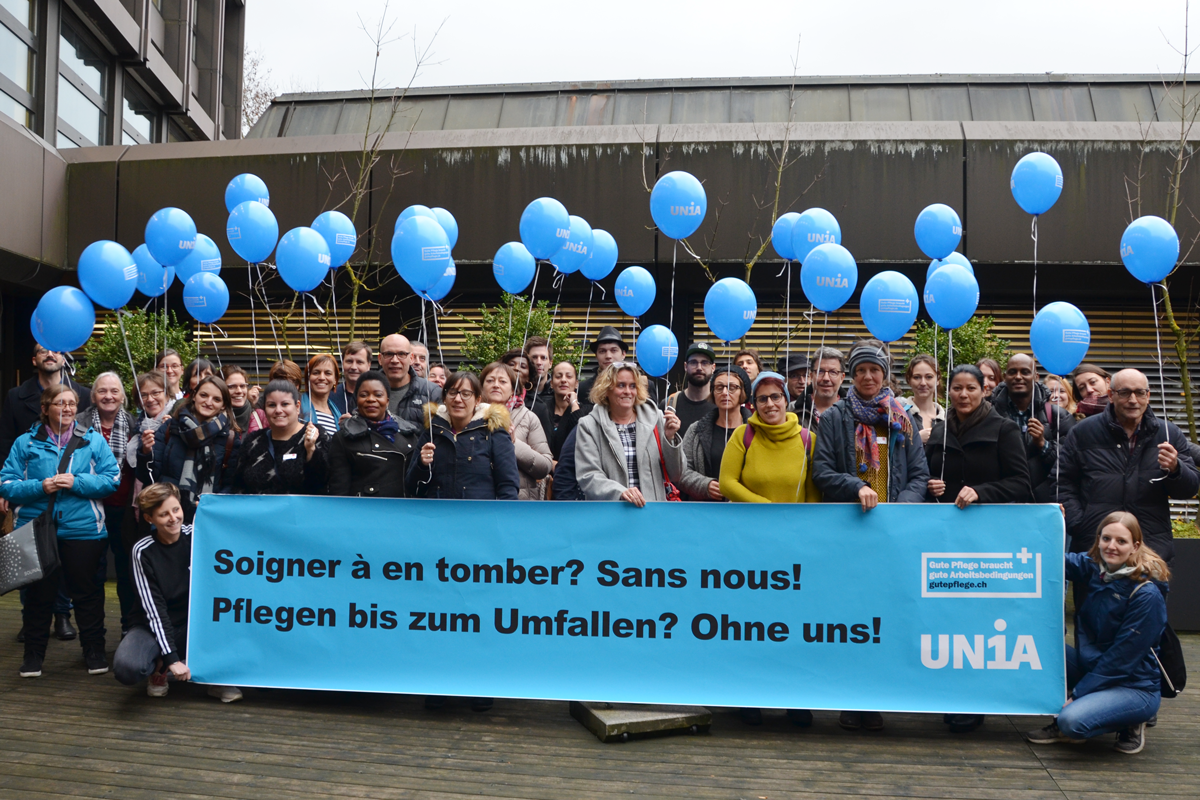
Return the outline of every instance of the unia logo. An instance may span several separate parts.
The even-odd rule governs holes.
[[[753,321],[756,316],[756,309],[750,310],[743,310],[743,320],[749,320]]]
[[[1124,258],[1134,254],[1134,250],[1131,245],[1126,243],[1122,243],[1120,253],[1121,257]]]
[[[816,281],[816,286],[820,287],[841,288],[849,288],[848,280],[839,273],[835,276],[817,276]]]
[[[830,243],[836,243],[835,238],[832,233],[828,232],[822,233],[810,232],[807,236],[807,242],[817,244]]]
[[[570,232],[569,228],[567,229],[556,229],[556,237],[558,238],[569,239]]]
[[[617,296],[626,297],[634,297],[634,292],[632,288],[627,286],[618,286],[614,289]]]
[[[1030,669],[1038,671],[1042,668],[1033,635],[1017,635],[1011,654],[1007,650],[1007,636],[1002,635],[1008,625],[1004,619],[997,619],[993,626],[999,634],[988,638],[983,634],[937,634],[937,655],[933,650],[933,635],[921,634],[921,663],[928,669],[940,669],[946,667],[953,657],[953,669],[964,669],[964,661],[972,669],[998,669],[1017,670],[1023,664],[1028,664]],[[993,658],[986,661],[987,650],[992,650]]]
[[[193,250],[195,247],[195,240],[186,241],[181,239],[179,242],[179,249]]]
[[[693,202],[686,206],[670,206],[670,214],[673,216],[702,216],[703,212],[699,206]]]
[[[586,255],[588,251],[586,246],[581,243],[568,241],[563,246],[564,249],[574,253]]]
[[[954,235],[961,236],[963,231],[962,227],[959,225],[953,225],[952,228],[952,232]]]
[[[331,266],[331,259],[330,255],[322,253],[317,253],[317,262],[327,267]]]

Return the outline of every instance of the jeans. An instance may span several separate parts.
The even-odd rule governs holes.
[[[127,685],[135,685],[149,677],[155,670],[157,660],[161,657],[162,653],[155,636],[147,626],[135,625],[129,629],[128,633],[122,640],[114,656],[113,667],[115,676],[120,683]],[[176,646],[181,659],[185,656],[187,630],[185,625],[175,628]]]
[[[1116,687],[1091,693],[1073,701],[1058,714],[1057,723],[1063,734],[1074,739],[1086,739],[1120,731],[1148,720],[1157,713],[1161,699],[1158,692],[1152,692],[1126,687]],[[1072,687],[1082,676],[1077,664],[1078,655],[1073,647],[1067,647],[1068,682]]]
[[[27,586],[23,618],[26,633],[25,652],[44,656],[49,638],[50,625],[61,583],[65,581],[67,590],[74,604],[80,642],[84,649],[96,649],[103,651],[105,644],[103,584],[96,584],[96,568],[108,542],[103,539],[60,539],[58,543],[61,566],[42,579]]]

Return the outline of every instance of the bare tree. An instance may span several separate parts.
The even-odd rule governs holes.
[[[263,54],[255,50],[246,49],[244,53],[242,117],[241,125],[243,138],[247,135],[252,127],[269,107],[276,95],[276,89],[271,79],[271,70],[265,66]]]

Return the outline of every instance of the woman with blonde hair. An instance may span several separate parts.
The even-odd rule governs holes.
[[[1114,749],[1128,755],[1143,750],[1145,724],[1156,715],[1160,703],[1161,667],[1156,652],[1167,621],[1165,594],[1170,573],[1166,563],[1144,543],[1142,529],[1135,515],[1119,510],[1106,516],[1099,526],[1096,540],[1088,553],[1065,554],[1066,579],[1086,587],[1086,595],[1075,614],[1076,647],[1067,647],[1068,698],[1054,723],[1024,735],[1031,744],[1077,743],[1109,733],[1117,733]]]
[[[507,408],[511,422],[510,432],[520,477],[519,500],[540,500],[544,498],[544,480],[553,470],[553,458],[541,423],[532,410],[522,403],[520,397],[513,395],[518,379],[515,369],[505,364],[494,362],[483,368],[480,374],[484,401]]]
[[[1050,402],[1063,408],[1073,415],[1076,413],[1077,405],[1070,381],[1055,375],[1047,375],[1045,379],[1045,385],[1050,394]]]

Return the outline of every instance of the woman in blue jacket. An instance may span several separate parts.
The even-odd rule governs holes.
[[[1024,736],[1032,744],[1078,743],[1109,733],[1117,733],[1116,751],[1128,754],[1140,753],[1144,745],[1145,723],[1156,715],[1160,702],[1160,666],[1155,652],[1166,623],[1166,582],[1170,579],[1167,564],[1143,542],[1143,534],[1137,518],[1126,512],[1112,512],[1101,522],[1095,543],[1087,554],[1066,553],[1066,579],[1087,587],[1087,594],[1075,615],[1076,648],[1067,647],[1069,697],[1054,723]]]
[[[108,672],[105,648],[103,576],[96,577],[107,545],[104,507],[100,501],[117,490],[120,482],[120,470],[107,441],[100,433],[75,423],[79,398],[70,386],[62,384],[48,388],[41,398],[41,421],[16,440],[0,474],[0,495],[15,507],[17,528],[41,516],[53,497],[61,566],[27,587],[24,611],[25,641],[20,677],[40,677],[47,645],[54,603],[60,583],[64,581],[74,606],[85,663],[90,675]]]

